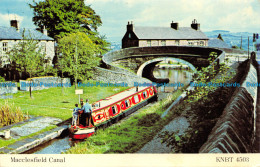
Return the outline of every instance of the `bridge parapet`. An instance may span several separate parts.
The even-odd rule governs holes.
[[[162,55],[169,54],[179,54],[192,55],[196,55],[204,57],[208,57],[211,52],[215,52],[219,55],[220,55],[224,52],[222,50],[213,48],[205,47],[184,46],[155,46],[153,47],[139,47],[127,48],[112,52],[109,53],[103,56],[102,60],[106,63],[110,64],[111,63],[116,60],[122,59],[130,57],[135,57],[149,55],[154,54],[152,55],[157,55],[164,54]]]

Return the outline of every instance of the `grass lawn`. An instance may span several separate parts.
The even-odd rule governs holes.
[[[13,99],[3,100],[0,101],[0,105],[4,104],[7,101],[16,105],[14,106],[20,107],[23,113],[36,116],[47,116],[60,118],[64,120],[70,118],[72,114],[72,110],[74,107],[75,103],[78,103],[78,95],[75,94],[75,88],[73,85],[72,87],[64,88],[64,94],[62,94],[62,88],[59,87],[36,91],[32,91],[33,98],[31,100],[29,92],[21,91],[13,95]],[[84,99],[88,98],[91,103],[124,90],[129,87],[106,87],[94,86],[92,87],[78,87],[78,89],[83,89],[83,95],[79,96]],[[95,83],[95,81],[88,81],[92,83]]]

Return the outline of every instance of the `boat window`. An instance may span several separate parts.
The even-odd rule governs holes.
[[[147,92],[145,90],[143,93],[144,98],[148,97],[147,96]]]
[[[113,106],[112,109],[113,114],[116,114],[117,113],[117,109],[116,106]]]
[[[95,104],[96,103],[92,104],[92,107],[98,107],[98,104],[97,103]]]
[[[129,100],[125,100],[126,109],[128,106],[129,108]]]
[[[134,97],[135,103],[138,103],[139,101],[138,95],[135,95]]]

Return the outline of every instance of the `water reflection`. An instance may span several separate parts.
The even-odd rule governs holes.
[[[184,84],[185,85],[189,84],[190,80],[191,81],[193,74],[193,72],[189,70],[182,69],[178,69],[164,68],[164,69],[156,67],[153,72],[154,77],[157,78],[169,78],[169,83],[177,83],[179,82]],[[164,88],[160,88],[159,90],[162,90],[166,92],[171,92],[177,89],[177,87],[165,87],[165,91]]]

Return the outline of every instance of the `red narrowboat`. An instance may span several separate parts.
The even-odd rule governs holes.
[[[92,118],[95,126],[89,125],[91,126],[83,126],[79,123],[75,126],[71,125],[70,130],[70,137],[74,139],[84,139],[89,137],[94,134],[96,129],[102,127],[106,127],[118,121],[122,118],[132,113],[152,101],[157,100],[157,89],[153,86],[149,86],[147,87],[132,87],[119,93],[93,103],[92,106]]]

